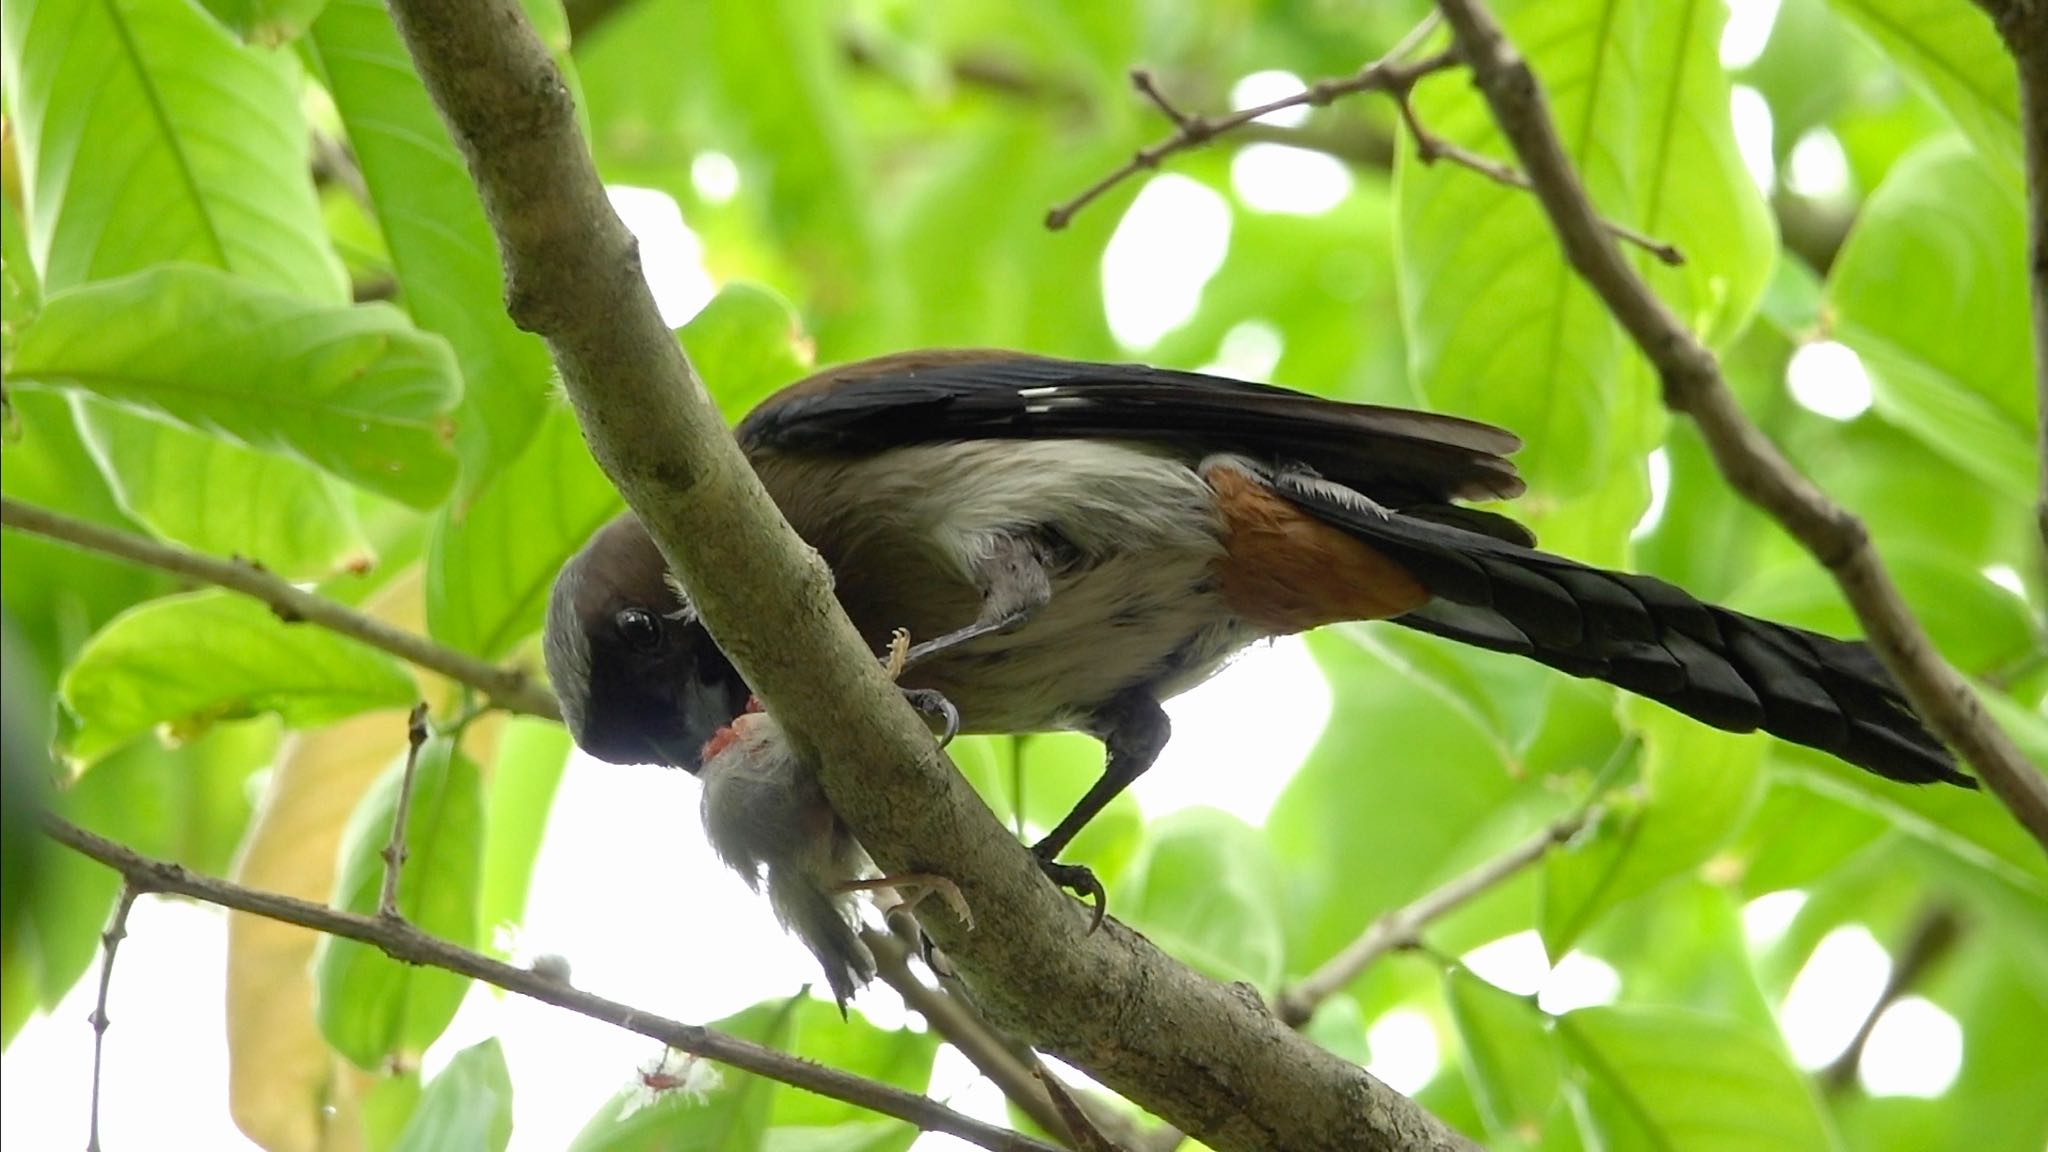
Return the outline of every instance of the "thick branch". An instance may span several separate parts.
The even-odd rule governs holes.
[[[971,931],[941,916],[926,924],[996,1026],[1070,1062],[1216,1149],[1438,1149],[1470,1146],[1409,1100],[1291,1032],[1261,1006],[1193,973],[1115,924],[1088,935],[1084,910],[1058,891],[943,757],[837,606],[824,565],[779,517],[657,312],[642,279],[633,241],[610,207],[578,133],[568,91],[514,0],[392,0],[398,27],[477,184],[504,258],[510,314],[547,340],[594,455],[654,537],[717,641],[804,754],[816,762],[829,798],[886,873],[939,872],[955,880],[977,915]]]
[[[170,893],[374,946],[395,960],[449,971],[655,1039],[670,1047],[913,1124],[923,1130],[948,1133],[994,1152],[1054,1152],[1050,1145],[968,1118],[933,1100],[701,1027],[677,1022],[575,988],[533,970],[507,964],[426,934],[402,919],[368,917],[194,873],[175,863],[153,859],[50,815],[43,826],[50,838],[119,872],[132,890]]]
[[[2048,848],[2048,778],[2027,762],[2009,737],[1992,722],[1968,683],[1939,656],[1882,565],[1861,521],[1828,499],[1747,419],[1727,387],[1714,357],[1650,289],[1603,227],[1574,171],[1535,77],[1481,0],[1438,0],[1479,87],[1534,186],[1570,263],[1599,295],[1659,372],[1667,405],[1697,422],[1723,475],[1740,493],[1772,515],[1834,575],[1867,634],[1869,642],[1933,732],[1958,750],[2034,838]]]
[[[560,716],[553,697],[520,671],[498,666],[444,647],[298,587],[247,561],[218,559],[173,545],[79,520],[7,498],[0,498],[0,525],[241,593],[268,605],[282,619],[312,624],[351,638],[481,691],[497,708],[556,720]]]

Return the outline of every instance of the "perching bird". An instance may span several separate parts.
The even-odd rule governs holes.
[[[895,891],[908,908],[932,892],[942,895],[957,917],[972,925],[964,900],[951,881],[929,874],[878,876],[866,852],[830,805],[812,767],[797,754],[775,721],[750,700],[742,713],[712,735],[701,750],[702,814],[708,840],[717,855],[758,893],[764,883],[777,920],[802,941],[820,963],[843,1015],[850,997],[876,974],[874,958],[855,930],[857,893]],[[892,651],[891,674],[900,673],[904,649],[900,634]]]
[[[1535,549],[1532,534],[1508,517],[1455,502],[1514,498],[1525,486],[1506,456],[1520,444],[1508,431],[1456,417],[1317,399],[1281,388],[1142,366],[1080,363],[1001,352],[948,350],[900,354],[832,369],[788,387],[756,408],[736,429],[742,447],[784,515],[831,567],[840,601],[861,633],[879,646],[898,627],[919,636],[904,683],[944,694],[967,732],[1088,731],[1107,745],[1105,774],[1034,851],[1053,878],[1101,897],[1091,875],[1055,861],[1078,830],[1154,761],[1170,731],[1160,702],[1199,683],[1250,642],[1338,621],[1382,619],[1464,643],[1522,655],[1577,676],[1597,678],[1729,731],[1763,730],[1898,781],[1969,784],[1867,647],[1711,606],[1656,578],[1600,570]],[[561,570],[549,604],[544,655],[576,743],[604,761],[665,763],[696,771],[705,739],[740,713],[750,692],[670,582],[651,538],[629,513],[603,528]]]

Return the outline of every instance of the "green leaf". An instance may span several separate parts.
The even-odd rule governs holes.
[[[1871,375],[1878,413],[2009,496],[2030,501],[2036,474],[2032,438],[2035,409],[2024,253],[2026,229],[2018,195],[1984,160],[1953,137],[1930,142],[1901,160],[1885,183],[1868,199],[1830,275],[1826,296],[1838,319],[1836,337],[1857,351]]]
[[[502,303],[504,287],[497,248],[470,177],[399,40],[386,7],[375,0],[331,0],[304,43],[318,76],[335,101],[385,242],[402,305],[420,327],[447,338],[466,384],[454,417],[455,447],[463,463],[460,501],[466,501],[522,452],[547,412],[551,367],[543,342],[513,326]]]
[[[3,21],[7,101],[18,133],[30,241],[48,290],[54,292],[165,262],[194,262],[232,271],[270,287],[336,305],[349,299],[341,265],[325,242],[308,169],[310,135],[299,109],[299,73],[289,56],[242,46],[197,7],[182,0],[24,0],[8,5]]]
[[[1566,264],[1536,199],[1523,190],[1498,186],[1455,164],[1421,165],[1404,141],[1396,167],[1399,272],[1414,381],[1433,406],[1509,426],[1529,442],[1518,458],[1534,489],[1553,496],[1580,496],[1653,446],[1663,419],[1648,374],[1600,303]],[[1777,244],[1769,217],[1735,150],[1726,78],[1716,55],[1724,7],[1704,0],[1547,0],[1502,6],[1502,18],[1546,89],[1571,158],[1601,214],[1679,246],[1687,264],[1673,270],[1635,253],[1650,282],[1686,323],[1712,343],[1726,341],[1747,322],[1768,279]],[[1468,85],[1438,84],[1417,91],[1418,115],[1437,135],[1490,156],[1510,156],[1482,100]]]
[[[1986,13],[1976,6],[1940,0],[1833,0],[1834,6],[1869,35],[1932,100],[1944,108],[1984,157],[1997,166],[2010,187],[2018,187],[2022,136],[2016,68]]]
[[[920,1095],[927,1089],[939,1041],[934,1033],[881,1029],[856,1012],[843,1021],[835,1005],[810,997],[796,1003],[793,1037],[787,1049],[794,1055]],[[799,1147],[864,1149],[873,1152],[906,1149],[918,1133],[906,1123],[882,1118],[859,1106],[807,1092],[777,1086],[770,1114],[770,1144],[784,1147],[784,1138],[801,1136]]]
[[[1646,743],[1642,800],[1632,805],[1622,797],[1610,798],[1608,813],[1582,839],[1545,857],[1539,930],[1549,956],[1556,962],[1585,931],[1615,906],[1701,864],[1741,827],[1761,792],[1765,739],[1720,732],[1648,701],[1629,700]]]
[[[404,706],[417,697],[412,677],[389,656],[320,628],[284,622],[262,604],[227,592],[211,590],[153,600],[120,616],[94,636],[62,679],[61,699],[79,724],[66,751],[88,764],[158,725],[187,737],[217,722],[276,712],[291,726],[305,728],[376,708]]]
[[[86,444],[122,511],[153,533],[210,554],[245,556],[286,577],[325,577],[339,570],[359,570],[373,563],[373,555],[340,483],[297,460],[251,449],[85,395],[73,393],[71,407]]]
[[[959,739],[949,748],[963,774],[1000,819],[1027,842],[1051,831],[1101,775],[1104,764],[1102,746],[1094,739],[1075,733],[1042,733],[1019,736],[978,736]],[[1126,792],[1119,795],[1080,832],[1061,860],[1090,867],[1106,885],[1115,885],[1138,848],[1143,826],[1136,798]]]
[[[440,501],[453,477],[452,461],[443,442],[440,416],[454,403],[460,386],[446,346],[386,306],[331,306],[284,294],[205,266],[170,265],[53,294],[16,349],[11,379],[20,384],[80,388],[108,400],[174,418],[196,429],[226,435],[248,446],[293,455],[370,490],[423,508]]]
[[[328,0],[199,0],[210,13],[244,41],[260,46],[273,48],[288,42],[304,33],[325,6]]]
[[[799,318],[784,298],[759,285],[737,282],[726,286],[676,333],[692,363],[728,421],[737,421],[758,403],[807,372],[810,349]]]
[[[393,1147],[393,1152],[440,1152],[444,1150],[504,1152],[511,1137],[513,1084],[498,1040],[489,1039],[459,1052],[426,1087],[425,1093]]]
[[[1586,1092],[1592,1117],[1608,1148],[1684,1149],[1688,1152],[1813,1152],[1838,1146],[1807,1082],[1776,1046],[1752,1029],[1724,1020],[1680,1011],[1622,1008],[1593,1008],[1570,1013],[1558,1019],[1558,1034]]]
[[[488,785],[485,840],[478,917],[490,949],[501,953],[495,935],[500,926],[520,924],[523,918],[531,878],[554,798],[573,745],[566,729],[559,724],[518,716],[508,717],[498,740],[498,751]]]
[[[425,581],[428,631],[435,640],[490,660],[500,659],[541,628],[548,592],[562,563],[625,506],[589,453],[572,412],[564,405],[553,405],[523,453],[464,511],[450,509],[437,518],[428,550]]]
[[[474,947],[478,934],[478,896],[485,829],[482,782],[478,768],[444,738],[435,737],[420,750],[405,835],[405,856],[396,900],[401,914],[422,931],[462,947]],[[438,1037],[452,1019],[471,982],[465,976],[393,960],[370,944],[324,936],[315,955],[316,1015],[322,1033],[335,1050],[362,1068],[376,1068],[393,1057],[418,1055]],[[377,913],[385,869],[382,854],[390,839],[404,771],[403,759],[388,769],[357,806],[344,833],[333,901],[334,906],[363,916]]]
[[[681,1149],[716,1149],[720,1152],[756,1152],[761,1149],[777,1087],[773,1081],[713,1065],[706,1071],[708,1087],[701,1090],[674,1088],[655,1093],[638,1083],[618,1093],[595,1113],[570,1146],[570,1152],[674,1152]],[[799,1008],[805,998],[758,1004],[708,1026],[714,1030],[772,1048],[784,1049],[796,1027]]]
[[[1247,983],[1271,995],[1286,968],[1285,937],[1279,914],[1280,892],[1276,868],[1262,835],[1236,818],[1217,810],[1196,808],[1177,812],[1149,826],[1143,848],[1118,892],[1118,915],[1169,953],[1202,973],[1222,981]]]
[[[1459,1034],[1466,1073],[1489,1131],[1498,1138],[1525,1139],[1542,1129],[1561,1097],[1562,1069],[1557,1040],[1550,1034],[1548,1017],[1529,998],[1513,995],[1475,976],[1461,966],[1453,966],[1445,974],[1445,1000]]]

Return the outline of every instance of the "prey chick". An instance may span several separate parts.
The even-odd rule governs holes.
[[[943,877],[926,874],[879,877],[871,859],[830,805],[813,767],[796,754],[780,726],[750,697],[743,712],[706,742],[702,751],[702,816],[711,848],[758,893],[765,884],[772,909],[781,925],[799,938],[816,957],[844,1016],[847,1001],[876,974],[875,959],[856,933],[858,892],[888,890],[897,893],[905,910],[933,891],[939,893],[957,917],[971,926],[972,920],[957,887]],[[892,643],[889,666],[892,677],[901,671],[908,638],[900,632]]]

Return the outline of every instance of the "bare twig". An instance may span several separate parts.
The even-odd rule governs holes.
[[[1982,0],[2015,60],[2019,78],[2028,225],[2028,259],[2038,410],[2040,494],[2037,506],[2037,527],[2044,575],[2048,575],[2048,5],[2012,0],[1998,7]]]
[[[150,858],[54,816],[44,816],[43,830],[54,840],[121,873],[132,889],[169,893],[371,945],[398,961],[446,970],[640,1034],[682,1051],[910,1123],[922,1130],[948,1133],[992,1152],[1055,1152],[1051,1145],[971,1119],[929,1098],[804,1060],[706,1028],[674,1021],[574,988],[551,975],[507,964],[426,934],[405,920],[368,917],[190,872],[179,864]]]
[[[878,976],[901,996],[909,1007],[920,1014],[932,1029],[960,1052],[1042,1130],[1056,1134],[1064,1130],[1061,1114],[1033,1076],[1032,1071],[1013,1046],[964,1001],[920,980],[909,966],[906,948],[895,936],[869,928],[860,933],[875,958]]]
[[[1071,1146],[1081,1152],[1123,1152],[1095,1124],[1061,1082],[1050,1071],[1041,1060],[1034,1058],[1031,1068],[1031,1074],[1050,1100],[1062,1122],[1062,1128],[1068,1133]]]
[[[298,587],[244,560],[224,560],[132,534],[79,520],[13,499],[0,498],[0,525],[234,591],[264,602],[283,620],[310,623],[375,647],[420,667],[475,688],[504,710],[558,720],[560,713],[552,696],[519,670],[501,667],[444,647]]]
[[[1863,626],[1870,644],[1934,734],[1956,748],[2035,839],[2048,848],[2048,778],[2026,761],[2010,738],[1992,722],[1967,682],[1935,650],[1875,552],[1864,523],[1828,499],[1749,421],[1727,387],[1715,358],[1648,286],[1603,227],[1571,165],[1541,88],[1482,0],[1438,0],[1465,59],[1553,225],[1568,261],[1596,292],[1660,373],[1666,405],[1693,418],[1707,441],[1721,472],[1740,493],[1775,517],[1836,579]]]
[[[1952,952],[1961,935],[1963,923],[1955,907],[1941,902],[1924,908],[1914,921],[1881,994],[1865,1016],[1849,1046],[1817,1076],[1828,1093],[1840,1093],[1855,1082],[1864,1053],[1878,1021],[1890,1007],[1919,984],[1933,966]]]
[[[100,1128],[105,1038],[109,1027],[108,1002],[114,964],[119,945],[126,936],[128,918],[135,900],[147,889],[130,878],[124,883],[107,929],[102,934],[103,955],[95,1010],[89,1018],[94,1035],[88,1143],[88,1152],[101,1152]]]
[[[427,722],[429,706],[423,701],[415,706],[408,717],[408,750],[401,778],[390,837],[382,853],[384,870],[378,908],[380,917],[395,920],[403,919],[398,901],[401,872],[408,855],[406,833],[419,756],[429,737]]]
[[[1216,137],[1278,111],[1301,106],[1322,107],[1341,97],[1370,90],[1404,93],[1423,77],[1454,67],[1458,62],[1454,52],[1441,52],[1410,62],[1402,60],[1398,49],[1350,76],[1323,79],[1289,96],[1215,118],[1180,111],[1157,87],[1151,73],[1136,69],[1131,76],[1134,86],[1176,126],[1173,134],[1158,143],[1135,152],[1131,159],[1046,215],[1047,229],[1063,229],[1079,211],[1137,173],[1157,169],[1163,160],[1177,153],[1199,147]]]
[[[1375,919],[1358,937],[1322,966],[1280,995],[1276,1010],[1284,1021],[1297,1028],[1306,1024],[1325,1000],[1352,982],[1360,973],[1387,953],[1416,943],[1425,927],[1540,861],[1552,846],[1567,842],[1599,817],[1600,808],[1594,804],[1555,821],[1532,836],[1409,903]]]

